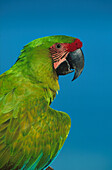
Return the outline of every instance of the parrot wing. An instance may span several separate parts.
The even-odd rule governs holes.
[[[70,117],[66,113],[54,110],[50,108],[44,97],[37,98],[35,94],[35,96],[30,95],[25,97],[21,99],[17,95],[17,89],[12,87],[12,90],[0,96],[0,168],[11,169],[21,168],[26,169],[30,168],[33,169],[42,169],[49,165],[49,164],[55,157],[58,152],[62,147],[65,140],[66,139],[70,129]]]

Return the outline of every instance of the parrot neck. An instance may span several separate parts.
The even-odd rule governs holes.
[[[14,73],[14,76],[17,76],[15,77],[19,79],[16,81],[20,83],[20,86],[22,86],[28,90],[28,93],[36,93],[38,97],[38,93],[40,95],[41,91],[42,93],[42,94],[50,105],[51,103],[56,95],[56,94],[59,89],[58,77],[55,70],[53,68],[52,64],[52,60],[51,58],[47,56],[48,57],[42,57],[42,60],[38,59],[38,62],[36,57],[36,59],[35,60],[35,56],[31,56],[31,61],[29,57],[29,61],[27,56],[27,58],[20,58],[10,70],[10,71]]]

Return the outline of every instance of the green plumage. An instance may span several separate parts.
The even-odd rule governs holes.
[[[49,165],[63,145],[66,139],[70,129],[71,124],[70,117],[66,113],[59,111],[54,110],[49,106],[55,97],[56,93],[59,89],[58,81],[58,77],[55,70],[53,68],[53,64],[51,56],[49,51],[49,47],[56,43],[71,43],[74,37],[60,36],[51,36],[49,37],[41,38],[33,41],[26,45],[23,50],[22,50],[17,62],[7,71],[0,76],[0,169],[30,169],[35,169],[39,170],[43,169]]]

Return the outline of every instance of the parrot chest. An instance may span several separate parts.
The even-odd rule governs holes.
[[[10,112],[10,115],[12,115],[12,118],[10,118],[10,122],[9,127],[7,130],[6,137],[7,147],[10,147],[7,154],[11,154],[9,162],[11,162],[11,166],[15,166],[16,159],[21,159],[20,163],[17,165],[21,168],[23,165],[23,161],[28,161],[26,168],[32,168],[33,165],[35,161],[37,161],[35,164],[36,167],[41,169],[53,160],[59,151],[62,147],[66,139],[69,132],[71,123],[70,122],[70,118],[66,113],[54,110],[53,109],[49,107],[48,103],[46,102],[44,98],[38,99],[33,96],[32,96],[24,98],[24,101],[20,102],[16,107],[19,106],[16,109],[16,113],[13,111]]]

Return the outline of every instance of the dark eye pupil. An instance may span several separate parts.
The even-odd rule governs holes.
[[[62,46],[59,44],[58,43],[56,47],[59,48]]]

